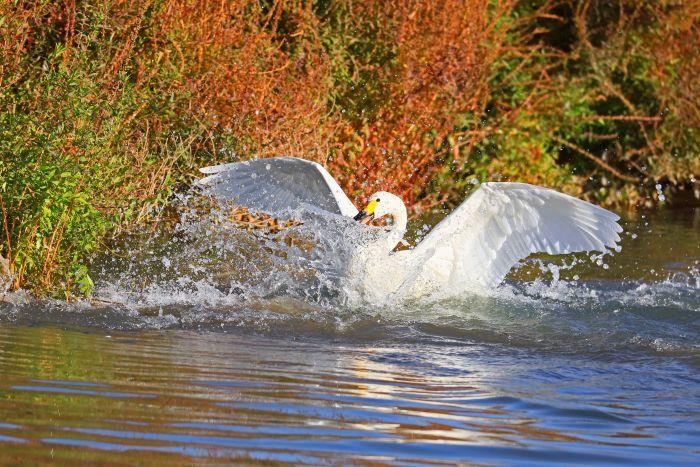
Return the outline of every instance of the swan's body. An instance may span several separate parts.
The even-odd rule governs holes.
[[[349,274],[357,283],[361,296],[374,302],[420,297],[427,295],[449,296],[469,292],[479,292],[496,287],[512,267],[532,253],[562,254],[585,251],[605,251],[616,247],[621,229],[617,222],[619,216],[592,204],[549,189],[521,183],[484,183],[454,211],[444,219],[412,250],[393,251],[406,232],[407,212],[401,199],[388,192],[375,193],[364,210],[359,212],[327,171],[319,164],[295,158],[280,157],[209,167],[201,170],[211,175],[198,182],[211,194],[253,208],[271,212],[308,205],[360,220],[370,217],[394,217],[386,236],[379,241],[360,245],[348,265]]]

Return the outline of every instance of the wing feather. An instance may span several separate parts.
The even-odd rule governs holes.
[[[358,211],[339,185],[322,166],[314,162],[292,157],[274,157],[219,165],[201,168],[200,172],[208,175],[197,182],[204,192],[222,200],[229,200],[243,206],[262,211],[274,213],[307,205],[315,206],[330,212],[347,216],[355,216]]]
[[[587,251],[606,251],[610,248],[615,248],[622,230],[618,223],[619,217],[615,214],[586,202],[550,189],[519,183],[484,183],[450,215],[438,224],[412,252],[415,261],[430,262],[426,252],[439,246],[452,248],[454,261],[450,280],[454,285],[472,283],[488,287],[497,286],[513,266],[531,254],[541,252],[560,254]],[[422,268],[421,264],[414,264],[415,268]]]

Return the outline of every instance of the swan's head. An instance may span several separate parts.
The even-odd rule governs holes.
[[[356,215],[354,219],[365,225],[374,219],[378,219],[387,216],[392,216],[396,219],[401,213],[405,218],[406,209],[402,200],[397,196],[388,192],[380,191],[371,196],[365,208]]]

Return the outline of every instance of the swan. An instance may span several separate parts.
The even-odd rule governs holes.
[[[393,217],[385,236],[357,247],[348,264],[348,277],[354,281],[357,295],[375,303],[419,298],[425,296],[446,298],[467,293],[484,294],[498,286],[512,267],[533,253],[563,254],[588,251],[607,252],[618,247],[622,230],[618,222],[619,216],[602,208],[554,190],[524,183],[504,182],[483,183],[449,215],[440,222],[413,249],[394,251],[406,232],[408,217],[404,202],[396,195],[382,191],[373,194],[362,211],[357,209],[332,176],[318,163],[294,157],[275,157],[204,167],[199,170],[207,176],[196,182],[207,195],[263,212],[272,213],[309,206],[364,223],[383,217]]]

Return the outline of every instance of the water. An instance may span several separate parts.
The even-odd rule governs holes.
[[[700,209],[685,208],[626,220],[622,252],[610,258],[535,258],[526,264],[492,297],[470,297],[434,303],[412,303],[377,309],[345,303],[337,285],[342,282],[317,254],[299,245],[296,257],[263,238],[216,247],[216,255],[199,230],[186,241],[150,240],[137,258],[127,255],[104,262],[96,293],[104,302],[73,304],[20,300],[0,307],[0,463],[66,461],[151,463],[244,462],[334,463],[340,462],[522,464],[563,463],[698,464],[700,455]],[[236,266],[225,275],[221,271],[222,257]]]

